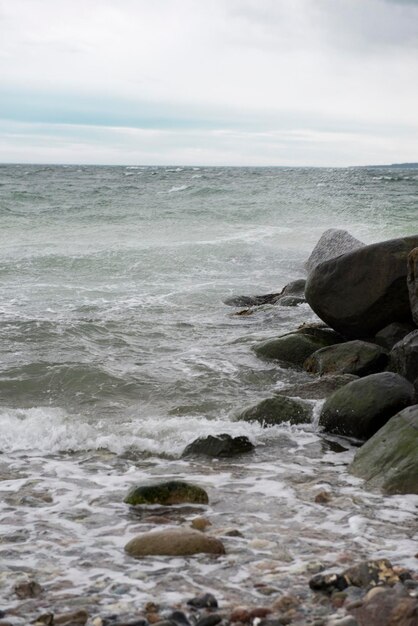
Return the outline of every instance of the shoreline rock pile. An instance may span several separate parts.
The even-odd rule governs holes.
[[[261,358],[277,362],[283,367],[303,368],[307,372],[320,377],[315,381],[280,392],[276,398],[266,398],[257,405],[244,410],[237,418],[257,420],[267,426],[284,422],[297,423],[309,422],[301,404],[302,399],[325,398],[319,418],[319,426],[323,431],[369,443],[358,450],[350,471],[366,479],[368,485],[381,488],[388,493],[418,493],[417,445],[405,445],[405,439],[416,442],[414,436],[418,415],[418,235],[365,245],[345,231],[330,229],[324,233],[305,265],[308,275],[304,291],[305,300],[325,325],[303,326],[293,332],[266,340],[256,345],[253,350]],[[333,385],[334,377],[346,375],[352,378]],[[263,296],[255,296],[252,307],[264,302]],[[383,458],[387,459],[384,464],[378,461]]]

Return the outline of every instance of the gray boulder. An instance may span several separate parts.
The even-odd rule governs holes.
[[[320,375],[327,374],[353,374],[359,376],[363,376],[381,371],[384,369],[388,361],[388,356],[385,350],[378,345],[359,340],[354,340],[323,348],[315,352],[309,357],[305,361],[303,366],[306,371]]]
[[[311,307],[324,322],[345,336],[353,338],[370,337],[392,322],[412,322],[407,281],[407,258],[412,249],[418,246],[418,235],[369,245],[322,263],[312,270],[308,278],[305,290],[306,299]]]
[[[205,437],[198,438],[188,445],[183,452],[181,456],[202,455],[213,457],[229,457],[254,451],[254,446],[246,436],[233,437],[227,433],[214,436],[210,435]]]
[[[239,414],[237,419],[247,421],[256,421],[260,423],[264,426],[270,426],[280,424],[286,422],[293,424],[301,424],[310,423],[312,413],[311,408],[308,404],[280,395],[262,400],[257,404],[246,409]]]
[[[131,556],[135,558],[139,558],[150,555],[188,556],[200,553],[221,554],[225,554],[225,548],[220,540],[195,530],[181,528],[179,529],[170,529],[143,533],[135,537],[125,545],[125,551]]]
[[[370,439],[358,450],[350,467],[350,472],[366,480],[368,487],[381,489],[388,494],[411,493],[418,494],[418,404],[407,408],[394,416]]]
[[[411,310],[413,319],[416,325],[418,326],[418,247],[413,249],[410,253],[408,257],[408,276],[407,281],[409,293]]]
[[[284,364],[302,366],[307,357],[317,350],[324,347],[334,344],[342,340],[341,336],[330,329],[322,328],[306,327],[294,332],[274,339],[270,339],[255,345],[254,350],[257,356],[268,359],[277,360]]]
[[[279,292],[278,292],[255,296],[233,296],[223,301],[227,306],[244,307],[259,306],[267,304],[282,304],[286,306],[293,306],[302,302],[305,302],[304,291],[306,280],[304,279],[298,279],[288,284]]]
[[[372,436],[394,415],[414,402],[414,388],[406,379],[392,372],[382,372],[384,373],[373,374],[349,383],[334,393],[326,400],[320,415],[319,424],[326,432],[366,440]]]
[[[305,264],[305,270],[309,273],[318,265],[323,262],[349,252],[351,252],[365,246],[365,244],[352,236],[348,231],[340,229],[334,229],[332,228],[325,231],[322,235]]]
[[[359,378],[357,376],[349,374],[339,374],[337,375],[324,375],[319,379],[305,383],[296,384],[280,389],[280,394],[285,396],[301,398],[302,399],[325,399],[338,389]]]
[[[389,362],[389,369],[401,375],[414,384],[418,393],[418,330],[416,330],[407,335],[399,342],[394,346],[390,353]]]

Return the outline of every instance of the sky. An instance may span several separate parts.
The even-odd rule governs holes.
[[[418,0],[0,0],[0,163],[68,163],[164,165],[343,166],[418,161]]]

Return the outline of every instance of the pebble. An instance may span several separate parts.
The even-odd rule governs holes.
[[[230,622],[241,622],[245,623],[245,622],[249,621],[249,611],[247,607],[235,607],[232,611],[229,617]]]
[[[339,617],[332,619],[330,619],[327,623],[326,621],[326,626],[359,626],[358,622],[357,621],[354,617],[350,616],[339,618]]]
[[[182,611],[173,611],[169,617],[170,621],[175,623],[178,626],[191,626],[189,621],[186,616]]]
[[[331,499],[331,495],[330,493],[325,491],[321,491],[315,496],[314,501],[315,503],[324,504],[328,503]]]
[[[191,522],[191,527],[195,529],[200,531],[204,531],[207,527],[212,525],[212,524],[207,518],[201,517],[195,517]]]
[[[222,621],[222,617],[220,615],[215,613],[201,618],[197,622],[195,626],[215,626],[218,624]]]
[[[285,595],[280,598],[273,603],[273,609],[283,612],[288,611],[289,609],[298,607],[300,604],[300,599],[295,596],[291,595]]]
[[[187,604],[195,608],[218,608],[218,603],[215,597],[211,593],[207,593],[202,595],[198,596],[187,601]]]
[[[84,610],[73,611],[73,612],[60,615],[54,615],[53,622],[54,626],[59,625],[66,626],[64,625],[75,626],[83,626],[88,621],[89,617],[88,613]]]

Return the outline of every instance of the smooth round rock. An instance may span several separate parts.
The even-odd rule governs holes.
[[[390,372],[383,372],[355,380],[338,390],[327,399],[320,414],[319,424],[326,432],[365,440],[375,434],[392,416],[413,403],[414,399],[414,388],[407,380],[397,374]]]
[[[386,351],[381,347],[375,344],[359,340],[354,340],[323,348],[315,352],[306,359],[303,366],[306,371],[317,374],[321,376],[325,374],[353,374],[359,376],[363,376],[381,371],[384,369],[388,361],[388,356]]]
[[[345,336],[351,338],[364,338],[371,337],[392,322],[412,322],[412,317],[407,282],[407,259],[409,254],[418,244],[418,235],[369,245],[322,263],[312,270],[308,277],[305,290],[305,295],[308,303],[318,316],[327,324]]]
[[[225,549],[223,543],[217,538],[209,536],[200,532],[189,529],[180,529],[176,528],[161,531],[144,533],[137,536],[127,543],[124,550],[131,556],[135,558],[139,558],[150,555],[183,556],[188,556],[200,553],[219,554],[217,555],[225,554]]]
[[[183,481],[175,480],[152,484],[140,485],[132,487],[125,498],[124,502],[133,506],[140,505],[151,505],[156,504],[165,505],[175,505],[185,503],[208,504],[209,500],[208,495],[204,489],[196,485]]]
[[[341,339],[335,332],[330,329],[312,328],[306,328],[277,338],[264,341],[254,347],[255,354],[260,357],[279,361],[284,364],[296,365],[301,367],[306,359],[314,352],[321,348],[337,343]]]
[[[260,423],[264,426],[271,426],[287,422],[291,424],[301,424],[310,423],[312,412],[310,406],[300,401],[291,399],[285,396],[278,395],[263,400],[257,404],[249,407],[240,413],[236,419],[246,421],[255,421]]]

